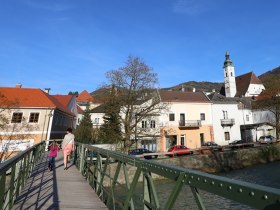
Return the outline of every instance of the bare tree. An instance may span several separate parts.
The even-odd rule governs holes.
[[[143,120],[143,119],[147,119],[152,116],[158,116],[162,108],[160,105],[160,98],[156,88],[158,84],[157,74],[147,65],[140,59],[141,58],[129,56],[127,61],[126,66],[120,68],[116,70],[109,71],[106,75],[110,82],[111,86],[117,87],[118,91],[116,92],[118,101],[120,121],[122,126],[122,147],[124,151],[128,150],[134,142],[131,140],[136,139],[136,136],[142,135],[146,132],[145,129],[137,129],[137,124]]]
[[[258,110],[269,111],[273,116],[273,120],[270,120],[269,124],[275,128],[276,130],[276,138],[279,139],[280,135],[280,88],[277,81],[277,84],[275,84],[271,83],[269,87],[260,94],[253,103],[253,109]]]

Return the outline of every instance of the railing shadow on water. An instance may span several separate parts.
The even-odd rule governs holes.
[[[75,148],[75,163],[79,170],[109,209],[164,209],[168,210],[178,206],[178,199],[185,201],[180,203],[180,208],[197,209],[280,209],[280,190],[273,188],[219,176],[202,172],[169,165],[163,164],[155,160],[148,160],[132,157],[122,153],[114,151],[109,151],[101,148],[83,144],[76,143]],[[169,186],[168,189],[162,186]]]
[[[57,188],[55,171],[50,179],[46,179],[46,162],[47,155],[46,154],[46,141],[42,141],[41,143],[35,145],[20,153],[14,157],[0,164],[0,210],[12,209],[15,201],[19,203],[19,209],[21,209],[20,205],[28,202],[29,196],[31,192],[36,191],[41,191],[49,187],[53,187],[52,193],[37,198],[37,200],[30,204],[30,208],[40,209],[49,199],[58,200]],[[30,184],[28,189],[23,190],[24,188],[29,182],[36,184]],[[59,209],[58,206],[49,206],[54,209]],[[57,202],[53,202],[53,205],[57,205]],[[50,181],[53,184],[49,185]],[[35,180],[40,179],[42,180]]]

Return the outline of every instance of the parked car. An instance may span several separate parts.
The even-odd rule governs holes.
[[[253,142],[244,140],[236,140],[230,143],[229,144],[230,148],[233,149],[241,149],[250,147],[254,147],[255,146]]]
[[[90,160],[94,162],[98,161],[97,160],[97,153],[93,151],[89,151],[87,154],[87,160],[90,161]],[[101,161],[104,162],[106,161],[107,157],[106,157],[102,155],[100,155]],[[113,159],[112,161],[110,157],[110,162],[114,162]]]
[[[228,144],[230,145],[234,145],[248,143],[244,140],[235,140],[232,142]]]
[[[270,135],[265,135],[267,136],[262,136],[259,138],[259,142],[262,143],[271,143],[276,142],[276,138]]]
[[[209,142],[204,142],[206,143],[202,144],[202,148],[200,149],[208,149],[222,151],[223,149],[223,147],[212,141],[207,141]]]
[[[209,142],[205,142],[202,146],[211,147],[219,147],[221,146],[216,143],[211,141],[207,141]]]
[[[193,154],[193,151],[192,151],[188,148],[186,146],[180,145],[175,145],[171,147],[168,150],[168,152],[172,152],[172,154],[168,154],[168,156],[173,157],[176,155],[178,156],[181,155],[186,155]]]
[[[138,148],[140,149],[136,149],[129,151],[129,153],[128,154],[132,156],[140,157],[144,157],[146,159],[151,159],[156,158],[159,156],[157,155],[146,155],[150,153],[155,153],[147,149],[143,148]]]

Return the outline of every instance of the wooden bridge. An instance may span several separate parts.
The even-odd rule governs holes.
[[[25,186],[17,198],[12,209],[17,210],[25,209],[32,210],[45,209],[52,210],[75,209],[80,209],[103,210],[108,209],[100,199],[78,170],[75,165],[70,163],[68,170],[64,170],[63,161],[63,155],[60,151],[56,161],[55,169],[52,171],[48,171],[48,162],[47,153],[45,153],[35,166],[32,173]]]

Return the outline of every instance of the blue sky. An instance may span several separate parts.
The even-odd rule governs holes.
[[[105,73],[110,70],[117,69],[124,66],[129,55],[140,57],[148,65],[158,74],[160,88],[170,87],[188,81],[200,81],[223,82],[223,64],[225,57],[225,52],[228,51],[235,66],[236,76],[252,71],[258,76],[263,73],[279,66],[280,30],[280,1],[276,0],[150,0],[0,0],[0,86],[13,86],[17,83],[21,83],[23,87],[38,88],[51,88],[51,94],[66,94],[70,91],[94,91],[106,82]]]

